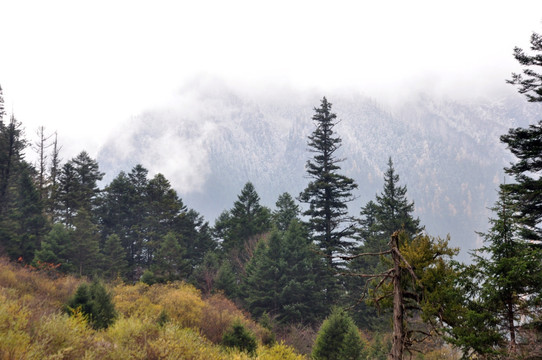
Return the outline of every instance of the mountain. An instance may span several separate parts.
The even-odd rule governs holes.
[[[503,169],[513,158],[498,140],[510,127],[525,126],[538,120],[540,106],[528,103],[518,96],[489,101],[485,100],[455,101],[421,94],[394,105],[385,104],[358,93],[326,94],[340,122],[334,129],[343,140],[339,155],[345,159],[341,164],[343,174],[355,179],[359,186],[357,199],[348,206],[353,215],[359,214],[360,207],[381,191],[388,157],[392,157],[402,185],[407,184],[409,198],[415,202],[415,212],[430,235],[443,237],[450,233],[453,246],[461,246],[463,260],[468,259],[467,250],[481,245],[475,231],[486,231],[491,213],[488,209],[496,199],[496,189],[504,179]],[[272,208],[279,195],[286,190],[296,197],[307,184],[304,167],[311,154],[307,149],[307,137],[313,130],[312,115],[323,94],[282,89],[261,90],[257,93],[234,89],[216,81],[201,81],[189,85],[180,91],[177,98],[169,105],[147,111],[127,122],[121,131],[113,136],[100,151],[98,161],[110,180],[121,170],[128,171],[139,162],[153,173],[161,172],[169,179],[187,205],[201,213],[212,223],[223,210],[231,208],[246,181],[252,181],[261,198],[261,203]]]

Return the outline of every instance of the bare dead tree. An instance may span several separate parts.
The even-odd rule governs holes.
[[[411,298],[417,295],[407,292],[404,287],[402,281],[404,270],[407,270],[406,274],[410,277],[413,282],[417,282],[418,278],[410,265],[402,255],[399,249],[399,241],[400,231],[396,231],[392,235],[389,243],[390,249],[386,251],[371,253],[363,253],[350,256],[340,256],[344,260],[352,260],[356,258],[368,256],[378,256],[391,255],[392,265],[388,270],[375,274],[367,274],[343,272],[341,275],[361,277],[371,279],[380,279],[378,283],[374,286],[373,293],[374,297],[373,302],[378,308],[384,299],[393,298],[393,336],[392,347],[389,357],[392,360],[403,360],[405,351],[409,351],[413,342],[413,331],[408,330],[405,320],[406,297]],[[359,302],[365,300],[369,284],[367,280],[361,296]],[[392,291],[382,290],[386,284],[392,284]]]
[[[48,155],[47,157],[46,150],[54,145],[51,143],[46,143],[52,138],[53,134],[46,136],[44,126],[39,126],[36,132],[39,139],[32,146],[33,150],[37,152],[38,156],[38,177],[37,182],[39,192],[40,200],[44,200],[47,184],[46,173],[47,161]],[[55,145],[56,143],[56,137],[55,139]]]

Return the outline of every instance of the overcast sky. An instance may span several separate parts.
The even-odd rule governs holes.
[[[104,137],[143,110],[163,105],[174,98],[176,91],[198,76],[216,77],[241,88],[276,86],[286,86],[298,90],[314,90],[353,89],[374,97],[391,98],[418,91],[463,97],[485,94],[492,96],[512,89],[503,82],[518,66],[512,56],[514,46],[527,47],[532,31],[542,32],[542,0],[516,1],[399,1],[255,1],[220,0],[214,1],[56,1],[0,0],[0,84],[3,89],[8,112],[13,111],[26,128],[28,137],[32,137],[37,127],[42,124],[50,131],[58,130],[63,143],[77,145],[76,152],[85,149],[95,156]]]

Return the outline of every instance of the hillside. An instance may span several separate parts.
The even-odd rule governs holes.
[[[350,212],[356,216],[363,205],[381,191],[387,158],[391,156],[402,183],[407,185],[409,198],[417,204],[415,212],[430,234],[437,236],[451,235],[453,245],[461,247],[463,260],[467,259],[467,251],[480,245],[475,232],[487,230],[489,210],[496,198],[496,188],[504,179],[503,167],[513,159],[498,139],[511,127],[524,126],[537,120],[541,109],[539,105],[527,104],[519,97],[461,102],[424,95],[419,95],[393,105],[382,104],[364,95],[326,94],[341,121],[335,129],[344,142],[340,155],[346,159],[341,165],[345,174],[359,183],[358,199],[350,205]],[[271,90],[263,96],[236,90],[216,81],[202,80],[182,90],[172,104],[145,112],[129,121],[103,148],[98,157],[99,164],[111,179],[119,170],[128,170],[137,163],[141,163],[152,172],[163,172],[172,182],[187,205],[199,211],[212,223],[221,211],[230,207],[246,181],[253,182],[265,205],[273,207],[278,195],[286,190],[296,197],[306,184],[304,165],[310,155],[307,150],[306,140],[313,128],[311,116],[322,94]]]
[[[149,286],[142,283],[127,285],[119,283],[109,285],[118,315],[116,322],[106,330],[100,331],[93,330],[82,316],[70,317],[62,311],[64,304],[83,280],[68,276],[61,276],[50,268],[43,271],[8,263],[5,259],[0,259],[0,359],[195,359],[207,360],[218,359],[283,359],[300,360],[304,358],[287,346],[279,344],[265,346],[261,344],[269,336],[268,331],[247,318],[235,305],[221,295],[214,295],[203,299],[198,291],[192,286],[182,283]],[[235,350],[228,350],[219,345],[223,334],[237,318],[256,335],[259,343],[256,357]]]

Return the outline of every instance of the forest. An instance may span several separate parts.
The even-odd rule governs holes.
[[[306,137],[311,155],[306,164],[306,188],[299,194],[279,193],[273,208],[260,203],[256,187],[249,181],[239,192],[236,201],[211,224],[194,209],[188,208],[163,174],[150,175],[144,166],[136,163],[129,172],[120,171],[110,183],[99,187],[104,176],[97,161],[84,151],[64,162],[57,135],[39,127],[36,139],[28,139],[21,121],[6,112],[0,86],[0,354],[2,359],[78,359],[82,358],[205,359],[542,359],[542,121],[525,128],[513,128],[499,138],[517,160],[504,170],[514,181],[500,185],[487,232],[480,233],[485,245],[473,252],[469,264],[454,260],[459,250],[450,246],[450,239],[430,236],[421,219],[414,217],[414,201],[410,200],[390,155],[382,191],[358,211],[348,208],[361,184],[341,173],[342,139],[333,127],[340,121],[325,96],[313,110],[314,131]],[[531,55],[516,47],[514,56],[526,70],[507,81],[531,102],[542,102],[542,76],[535,68],[542,65],[542,37],[534,32],[531,38]],[[35,151],[38,161],[33,165],[24,159],[27,151]]]

